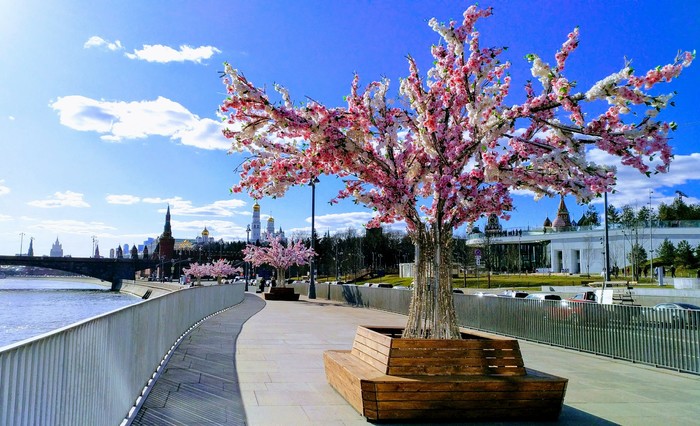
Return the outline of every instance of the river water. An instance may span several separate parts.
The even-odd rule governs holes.
[[[0,348],[16,342],[43,334],[74,323],[142,301],[139,297],[109,291],[109,287],[97,284],[95,280],[83,279],[24,279],[6,278],[0,280]]]

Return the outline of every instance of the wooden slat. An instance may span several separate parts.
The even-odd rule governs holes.
[[[381,361],[366,353],[361,351],[357,352],[353,350],[352,355],[372,366],[373,368],[382,373],[385,374],[387,373],[387,366],[386,362]]]
[[[425,366],[420,365],[416,366],[389,367],[387,374],[401,376],[416,376],[420,375],[435,376],[464,375],[521,375],[525,374],[525,369],[521,366],[464,366],[458,365],[436,366]]]
[[[504,356],[502,357],[491,356],[487,357],[472,356],[470,357],[462,357],[450,360],[450,365],[461,366],[482,366],[495,365],[524,366],[524,361],[519,357]],[[426,357],[417,359],[415,358],[409,358],[391,357],[389,367],[395,367],[421,365],[428,366],[437,365],[441,365],[446,361],[442,358],[434,358]]]
[[[414,339],[393,339],[391,344],[393,348],[400,349],[400,348],[423,349],[441,349],[451,351],[455,351],[469,349],[481,349],[485,348],[496,349],[509,349],[513,350],[520,349],[517,340],[491,340],[481,339],[459,340]]]
[[[357,344],[365,346],[370,348],[386,356],[390,355],[390,345],[385,344],[388,342],[374,340],[370,337],[356,335],[353,344]]]
[[[491,377],[468,376],[452,377],[452,381],[443,377],[436,377],[442,380],[425,380],[436,376],[423,376],[418,380],[385,380],[385,378],[376,378],[383,381],[375,383],[378,392],[434,392],[485,391],[500,391],[507,392],[539,390],[544,391],[564,391],[568,380],[552,376],[549,380],[542,378],[531,378],[527,376],[501,377],[497,376]],[[469,380],[476,377],[480,380]]]
[[[377,410],[432,410],[455,409],[459,410],[482,409],[490,409],[509,408],[516,410],[523,408],[545,408],[551,404],[553,400],[519,400],[513,399],[489,400],[485,399],[479,400],[456,400],[452,399],[436,400],[419,400],[408,399],[401,401],[377,401]]]
[[[379,342],[387,346],[391,345],[392,338],[379,332],[372,330],[382,329],[379,327],[373,327],[372,329],[362,326],[358,326],[356,333],[356,336],[361,336],[369,338],[372,340]]]
[[[487,391],[471,390],[469,391],[437,392],[384,392],[374,393],[374,400],[389,401],[403,401],[410,399],[415,401],[424,400],[428,401],[437,400],[507,400],[541,400],[562,399],[562,390],[540,390],[518,391]]]
[[[449,359],[459,357],[465,358],[478,357],[511,357],[522,358],[520,351],[504,350],[465,349],[461,350],[427,350],[423,349],[397,348],[392,348],[389,357],[405,358],[409,358],[413,357],[417,358],[421,358],[425,357],[430,358],[438,358]]]

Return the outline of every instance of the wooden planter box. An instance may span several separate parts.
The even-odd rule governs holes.
[[[300,295],[294,292],[294,288],[290,287],[271,287],[269,292],[264,294],[265,300],[274,300],[295,301],[299,300]]]
[[[324,352],[324,363],[328,382],[359,412],[370,420],[462,420],[557,420],[561,411],[568,379],[562,378],[525,368],[517,340],[479,332],[463,330],[463,340],[409,339],[400,338],[403,329],[359,326],[351,351],[332,350]]]

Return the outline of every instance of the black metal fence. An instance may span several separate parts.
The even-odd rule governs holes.
[[[522,299],[455,294],[455,306],[460,326],[482,330],[528,340],[625,360],[657,366],[700,375],[700,311],[680,310],[659,310],[648,307],[613,305],[601,305],[593,303]],[[316,287],[317,298],[341,301],[357,306],[383,310],[407,315],[412,292],[405,290],[319,283]],[[295,285],[299,293],[308,294],[308,284]]]

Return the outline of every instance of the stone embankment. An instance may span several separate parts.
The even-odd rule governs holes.
[[[176,283],[140,280],[123,280],[120,292],[133,295],[142,298],[148,293],[148,298],[157,297],[177,291],[187,287]]]

